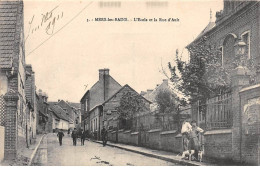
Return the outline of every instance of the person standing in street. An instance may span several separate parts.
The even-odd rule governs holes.
[[[75,127],[74,130],[73,130],[71,135],[73,140],[73,146],[76,146],[77,138],[77,131]]]
[[[103,144],[103,146],[106,146],[107,140],[107,129],[106,131],[105,126],[103,126],[103,130],[102,128],[101,132]]]
[[[59,131],[57,135],[58,139],[59,137],[59,143],[61,147],[62,145],[62,139],[64,136],[64,132],[63,134],[62,130],[59,130]]]
[[[86,140],[86,135],[85,131],[81,130],[81,143],[82,147],[84,144],[85,138]]]
[[[198,153],[200,150],[200,143],[198,137],[199,134],[204,132],[204,130],[197,126],[197,122],[196,121],[192,121],[191,123],[192,127],[192,129],[190,133],[190,139],[191,145],[191,149],[195,151],[194,156],[196,159],[197,161],[198,159]]]
[[[182,159],[186,159],[185,158],[186,155],[190,155],[191,153],[189,148],[190,136],[189,138],[190,134],[191,130],[192,130],[192,126],[189,122],[189,120],[184,120],[183,122],[181,131],[183,143],[183,148]]]

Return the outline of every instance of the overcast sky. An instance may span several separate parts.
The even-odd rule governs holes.
[[[121,1],[121,7],[100,7],[100,3],[97,1],[90,3],[92,1],[30,1],[24,0],[24,15],[26,62],[32,65],[36,75],[36,83],[37,89],[41,89],[47,93],[50,101],[54,101],[62,99],[74,102],[78,102],[84,94],[98,79],[98,69],[105,68],[110,68],[110,75],[122,85],[128,84],[138,92],[149,89],[155,88],[156,84],[160,84],[165,77],[160,71],[162,64],[167,70],[167,63],[174,60],[175,50],[178,49],[181,51],[203,30],[210,20],[210,9],[212,9],[213,22],[215,19],[215,13],[223,8],[223,2],[219,0],[218,1],[174,0],[160,6],[154,7],[148,7],[146,1]],[[180,22],[133,22],[134,18],[166,18],[179,18]],[[99,17],[106,18],[128,18],[129,22],[96,22],[91,20]],[[187,58],[186,52],[183,52],[183,59]],[[45,21],[42,20],[45,14]],[[88,18],[91,22],[86,22]],[[85,90],[85,85],[89,86]]]

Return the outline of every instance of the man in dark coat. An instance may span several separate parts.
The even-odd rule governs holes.
[[[101,133],[103,144],[103,146],[105,146],[107,142],[107,129],[106,131],[105,127],[104,125],[102,131],[101,129]]]
[[[72,132],[71,136],[73,139],[73,145],[76,146],[77,138],[77,131],[75,127],[74,130]]]
[[[84,145],[84,142],[86,138],[86,132],[82,130],[81,131],[81,145]]]
[[[64,132],[63,134],[62,130],[59,130],[59,131],[57,135],[58,139],[59,137],[59,143],[61,147],[62,145],[62,139],[64,136]]]

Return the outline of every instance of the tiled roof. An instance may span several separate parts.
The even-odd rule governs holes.
[[[72,107],[77,108],[75,109],[80,109],[81,107],[80,103],[76,103],[68,102],[68,104]]]
[[[12,66],[12,59],[14,50],[15,36],[17,25],[20,20],[18,20],[18,15],[22,15],[19,11],[20,9],[20,5],[23,5],[21,1],[0,1],[0,68],[11,68]]]
[[[185,46],[188,47],[196,41],[205,35],[216,26],[215,22],[209,22],[208,24],[203,30],[195,39],[196,40],[193,40],[189,45]]]
[[[203,30],[197,37],[196,39],[200,38],[201,37],[207,32],[212,29],[215,25],[215,22],[209,22],[208,24]]]
[[[61,107],[57,105],[54,105],[49,108],[54,112],[57,117],[66,121],[69,121],[69,119],[66,115],[66,113]]]
[[[128,88],[134,92],[139,95],[150,104],[152,103],[152,102],[148,100],[144,97],[142,96],[138,93],[132,88],[127,84],[122,87],[115,93],[109,98],[104,102],[101,104],[103,105],[109,101],[120,92],[125,88]]]

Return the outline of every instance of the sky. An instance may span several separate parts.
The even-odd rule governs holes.
[[[162,67],[166,70],[169,61],[174,62],[176,48],[183,54],[182,59],[187,61],[188,57],[185,47],[206,27],[210,20],[210,10],[212,10],[212,21],[215,21],[215,13],[223,8],[223,1],[202,0],[173,0],[169,1],[157,0],[162,4],[155,6],[147,5],[156,0],[144,1],[120,1],[120,5],[108,6],[109,3],[114,1],[95,1],[83,0],[79,1],[75,0],[71,1],[46,1],[40,0],[32,1],[24,0],[24,29],[26,62],[32,66],[35,73],[37,90],[41,89],[49,95],[49,101],[55,101],[62,99],[73,102],[79,102],[84,94],[98,79],[98,69],[110,68],[110,75],[122,85],[128,84],[138,92],[154,89],[156,85],[161,83],[166,77],[162,72]],[[127,21],[95,21],[95,18],[108,18],[112,19],[119,18],[127,18]],[[134,18],[139,18],[146,19],[149,21],[134,21]],[[174,21],[168,22],[168,18],[179,19],[179,21]],[[167,21],[159,21],[159,18],[166,19]]]

